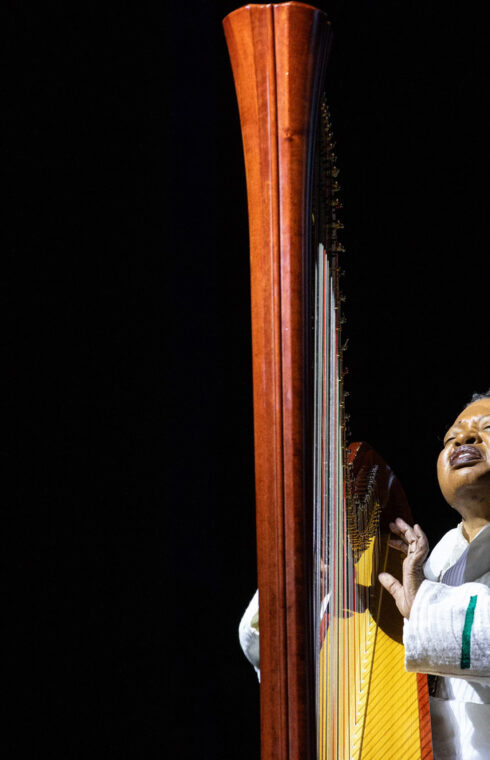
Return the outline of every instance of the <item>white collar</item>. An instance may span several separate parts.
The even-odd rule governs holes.
[[[453,529],[446,533],[434,548],[427,560],[424,567],[424,572],[426,579],[434,581],[439,581],[448,568],[454,565],[469,545],[469,543],[463,534],[461,522]],[[486,529],[490,527],[487,523],[479,532],[473,541]]]

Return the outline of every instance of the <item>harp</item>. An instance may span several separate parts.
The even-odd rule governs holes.
[[[245,5],[223,20],[239,106],[246,170],[250,239],[258,571],[260,606],[261,712],[262,760],[367,760],[373,758],[432,758],[426,677],[405,673],[401,637],[402,619],[377,582],[377,573],[385,568],[400,577],[401,559],[387,546],[388,521],[397,515],[410,519],[402,488],[385,462],[366,443],[346,445],[342,359],[340,274],[339,209],[337,175],[329,113],[321,97],[331,35],[326,15],[308,4]]]

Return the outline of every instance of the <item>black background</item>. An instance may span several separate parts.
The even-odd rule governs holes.
[[[193,0],[185,3],[60,4],[8,3],[2,8],[2,160],[5,191],[1,283],[3,372],[1,381],[3,498],[0,510],[1,689],[5,702],[1,739],[5,757],[35,757],[59,744],[64,757],[258,757],[258,689],[253,670],[239,651],[237,622],[255,588],[254,512],[248,247],[245,186],[238,114],[221,21],[235,4]],[[329,12],[335,33],[327,86],[337,142],[344,208],[349,410],[353,440],[367,440],[391,465],[404,485],[415,516],[434,541],[457,521],[438,493],[434,465],[444,430],[472,394],[490,386],[488,357],[487,26],[483,14],[460,3],[339,2],[318,4]]]

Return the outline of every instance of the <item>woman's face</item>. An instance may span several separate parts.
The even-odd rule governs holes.
[[[490,397],[470,403],[457,418],[446,434],[444,440],[444,447],[438,458],[437,469],[439,484],[446,501],[458,511],[490,509]]]

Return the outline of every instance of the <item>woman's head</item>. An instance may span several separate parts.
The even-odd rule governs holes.
[[[468,514],[486,516],[490,521],[490,391],[483,394],[474,394],[470,402],[457,417],[447,432],[444,439],[444,447],[439,456],[437,466],[439,484],[446,501],[464,516]]]

